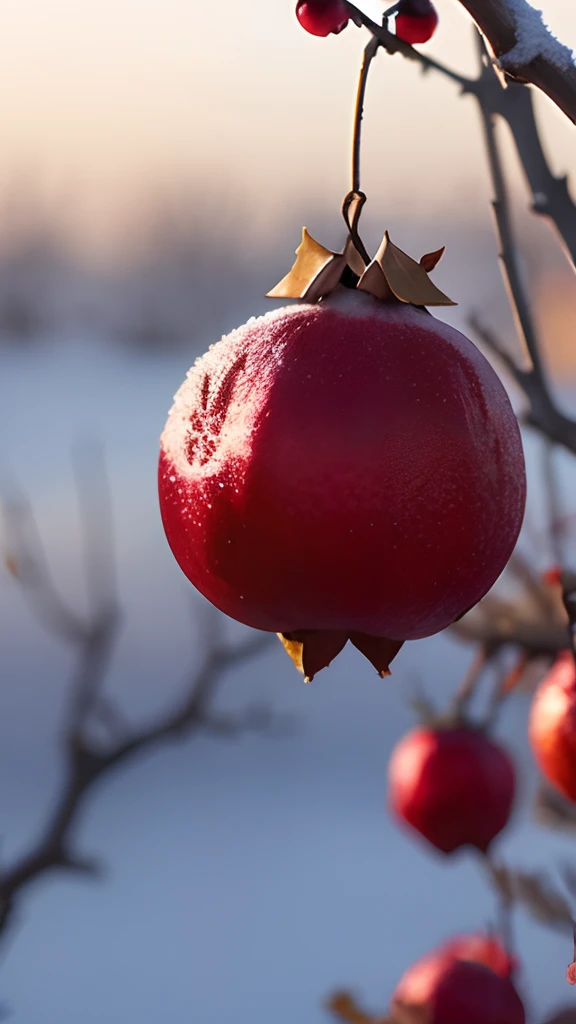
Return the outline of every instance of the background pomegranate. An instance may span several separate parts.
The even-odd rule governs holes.
[[[506,564],[519,534],[525,503],[525,472],[519,429],[504,388],[488,362],[469,340],[425,311],[397,302],[381,302],[364,293],[342,288],[326,301],[281,308],[232,332],[196,362],[177,395],[161,440],[159,482],[162,519],[172,551],[189,579],[216,607],[249,626],[286,634],[302,631],[331,631],[336,649],[354,632],[401,641],[431,635],[452,623],[487,592]]]
[[[529,736],[535,758],[546,778],[569,800],[576,802],[576,668],[573,655],[569,650],[560,654],[538,689],[532,704],[529,727]]]
[[[409,968],[400,981],[394,993],[391,1004],[392,1014],[397,1013],[400,1021],[402,1009],[422,1010],[425,1024],[525,1024],[525,1013],[523,1004],[508,974],[499,973],[487,966],[483,960],[463,959],[454,953],[454,944],[447,944],[419,960]]]
[[[403,738],[393,752],[389,766],[389,804],[393,812],[442,852],[448,854],[465,845],[471,845],[486,853],[494,837],[506,826],[511,811],[515,788],[514,768],[506,752],[478,730],[458,727],[441,729],[417,728]]]

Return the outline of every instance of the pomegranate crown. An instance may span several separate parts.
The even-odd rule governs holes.
[[[444,248],[425,254],[418,263],[393,243],[387,230],[375,257],[371,259],[358,234],[358,221],[367,196],[361,191],[351,191],[345,198],[342,210],[349,233],[343,251],[339,253],[330,250],[314,239],[304,226],[301,243],[296,252],[296,260],[288,273],[266,296],[271,298],[298,299],[310,302],[317,302],[326,297],[340,284],[369,293],[381,301],[400,301],[417,307],[457,305],[430,280],[429,273],[436,267],[444,252]]]

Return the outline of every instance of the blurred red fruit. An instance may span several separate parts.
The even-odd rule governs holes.
[[[562,581],[562,569],[558,566],[554,566],[542,573],[542,581],[550,586],[554,586],[561,585]]]
[[[439,952],[459,960],[472,961],[482,964],[504,978],[509,978],[517,967],[517,960],[508,953],[499,939],[494,936],[481,933],[471,933],[456,936],[448,941],[439,948]]]
[[[351,639],[371,658],[371,639],[388,637],[397,642],[432,635],[450,624],[486,594],[508,561],[521,527],[525,500],[525,470],[518,425],[504,389],[491,366],[469,340],[428,313],[400,302],[382,302],[362,292],[344,288],[320,303],[289,306],[252,320],[223,339],[197,361],[177,394],[161,440],[159,485],[162,519],[172,551],[189,580],[220,610],[249,626],[284,634],[305,634],[325,643],[324,665]]]
[[[398,5],[395,24],[395,33],[402,40],[413,45],[427,42],[433,35],[438,24],[438,15],[432,3],[427,0],[402,0]]]
[[[482,963],[456,959],[445,947],[433,952],[419,960],[404,974],[394,993],[391,1004],[392,1015],[397,1014],[399,1020],[404,1020],[403,1012],[412,1010],[415,1020],[418,1010],[426,1024],[525,1024],[525,1011],[520,998],[512,982],[509,978],[496,973]]]
[[[389,767],[389,804],[395,814],[411,826],[441,852],[448,854],[463,846],[471,845],[486,853],[492,841],[508,822],[515,792],[515,777],[513,765],[507,753],[481,732],[470,728],[459,727],[447,729],[418,728],[402,739],[393,752]]]
[[[296,8],[296,16],[301,26],[308,32],[316,36],[325,37],[332,33],[337,34],[346,27],[349,17],[343,0],[300,0]]]
[[[538,689],[533,701],[530,715],[529,730],[530,741],[535,758],[544,775],[567,799],[576,802],[576,668],[572,651],[565,651],[560,654]]]

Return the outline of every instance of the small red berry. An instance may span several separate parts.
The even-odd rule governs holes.
[[[556,565],[550,568],[542,573],[542,581],[547,585],[551,587],[561,586],[562,582],[562,571],[561,567]]]
[[[538,689],[532,704],[529,725],[529,736],[535,758],[545,777],[568,799],[576,803],[576,667],[573,654],[568,650],[560,654]]]
[[[521,1000],[511,980],[493,971],[482,963],[456,958],[445,948],[441,948],[414,963],[401,979],[394,993],[391,1004],[392,1015],[404,1020],[403,1012],[412,1011],[414,1019],[425,1020],[427,1024],[511,1024],[525,1024],[525,1011]]]
[[[343,0],[299,0],[296,9],[296,15],[299,22],[306,31],[316,36],[326,37],[331,33],[338,34],[346,27],[349,17]]]
[[[486,853],[494,837],[504,828],[510,816],[515,790],[515,777],[513,765],[507,753],[481,732],[469,728],[460,727],[447,729],[418,728],[403,738],[393,752],[389,767],[389,804],[394,813],[418,832],[441,852],[448,854],[463,846],[471,845]]]
[[[433,35],[438,24],[438,15],[434,6],[429,0],[400,0],[397,9],[395,25],[395,32],[398,37],[409,44],[419,44],[427,42]]]

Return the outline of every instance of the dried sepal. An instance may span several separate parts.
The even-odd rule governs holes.
[[[349,640],[371,663],[381,677],[390,676],[390,664],[401,648],[402,642],[355,632],[336,630],[300,630],[278,635],[286,651],[296,667],[304,676],[306,682],[310,682],[318,672],[327,667],[342,650]]]
[[[391,675],[390,664],[403,646],[403,642],[356,632],[352,632],[349,637],[351,642],[370,662],[382,678]]]
[[[279,635],[286,650],[297,668],[304,676],[304,682],[311,682],[317,673],[328,666],[331,662],[342,650],[348,639],[348,634],[344,631],[318,630],[303,630]]]
[[[286,298],[303,299],[310,298],[311,292],[319,297],[326,292],[319,291],[318,280],[325,272],[334,272],[334,262],[340,269],[333,287],[337,284],[345,265],[345,259],[342,254],[337,254],[323,246],[310,235],[305,226],[302,232],[302,241],[296,252],[296,259],[290,271],[272,290],[267,293],[267,297],[274,298]],[[312,288],[316,282],[316,289]],[[310,301],[316,301],[313,297]]]
[[[445,251],[445,245],[439,249],[433,252],[425,254],[420,261],[420,265],[429,273],[433,271],[442,257]]]
[[[358,288],[369,292],[379,298],[384,299],[388,298],[388,290],[400,301],[416,306],[451,306],[456,304],[437,288],[430,279],[426,270],[422,264],[418,263],[391,242],[388,232],[386,231],[379,249],[374,259],[369,265],[358,283]],[[429,254],[426,258],[430,260],[438,254]]]

